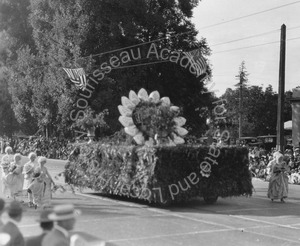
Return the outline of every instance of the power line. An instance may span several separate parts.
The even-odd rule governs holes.
[[[227,50],[216,52],[213,53],[215,54],[222,53],[232,51],[244,49],[256,47],[267,45],[272,44],[278,43],[281,41],[273,41],[275,42],[270,42],[261,44],[255,45],[244,47],[233,49]],[[290,41],[300,39],[300,37],[296,37],[296,38],[287,39],[286,41]]]
[[[300,1],[297,1],[295,2],[282,5],[272,8],[254,13],[239,17],[226,21],[210,25],[200,28],[199,30],[205,29],[219,25],[225,24],[229,22],[231,22],[242,19],[257,15],[263,13],[271,11],[277,9],[285,7],[291,5],[295,4],[300,3]],[[111,53],[118,51],[135,47],[151,43],[174,37],[175,37],[187,34],[195,31],[189,31],[178,34],[172,35],[170,35],[170,36],[157,39],[151,41],[145,42],[138,44],[120,48],[92,55],[91,56],[98,56],[106,54]],[[86,56],[79,59],[83,59],[89,57],[91,57],[90,56]]]
[[[295,1],[297,2],[294,2],[286,4],[271,8],[261,11],[250,14],[243,16],[228,20],[228,21],[221,22],[214,24],[206,26],[199,28],[200,30],[209,28],[228,23],[242,19],[257,15],[271,11],[288,6],[295,4],[300,3],[300,1]]]
[[[153,40],[134,45],[124,47],[112,50],[109,51],[91,55],[78,58],[78,60],[79,60],[91,57],[100,56],[106,54],[113,53],[119,51],[136,47],[144,45],[151,43],[157,42],[162,40],[179,36],[194,32],[194,30],[190,30],[192,31],[189,31],[177,34],[167,36],[167,37],[160,38]],[[232,19],[230,20],[217,23],[200,28],[200,30],[209,28],[235,21],[253,16],[267,12],[271,11],[288,6],[295,4],[300,3],[300,1],[290,3],[271,8],[261,11],[250,14]],[[256,36],[260,36],[268,33],[263,33],[265,34],[259,34],[239,39],[226,42],[213,45],[214,46],[220,45],[222,44],[234,42],[245,39],[252,38]],[[38,68],[50,66],[51,65],[44,65],[46,66],[42,66],[34,68],[33,69],[33,70]],[[50,37],[51,40],[60,45],[61,45],[59,42],[51,38]],[[300,27],[295,27],[293,28],[288,28],[291,29],[299,28]],[[43,34],[45,34],[40,31],[37,31]],[[269,33],[274,32],[273,30]],[[215,53],[219,53],[221,52],[217,52]]]
[[[281,29],[277,29],[269,32],[267,32],[263,33],[250,36],[249,36],[242,38],[229,41],[221,43],[217,43],[217,44],[210,45],[210,47],[217,46],[230,43],[239,41],[252,38],[261,36],[277,32]]]

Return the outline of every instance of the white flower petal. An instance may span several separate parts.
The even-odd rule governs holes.
[[[187,134],[188,132],[186,129],[178,126],[176,128],[176,133],[177,131],[178,135],[183,136]]]
[[[130,116],[128,117],[132,116],[132,110],[128,108],[121,105],[119,105],[118,108],[119,111],[122,116]]]
[[[156,103],[160,100],[160,95],[158,91],[153,91],[149,96],[150,100],[151,98],[153,102]]]
[[[135,140],[137,144],[141,145],[144,144],[144,140],[145,141],[143,136],[142,133],[138,133],[138,134],[134,136],[134,140]]]
[[[138,97],[141,99],[145,100],[146,101],[150,100],[149,99],[147,91],[143,88],[141,88],[138,93]]]
[[[153,146],[154,145],[154,141],[153,138],[149,138],[149,140],[145,142],[145,145],[149,146]]]
[[[187,120],[183,117],[177,117],[173,119],[175,120],[174,121],[177,125],[177,126],[181,127],[181,126],[185,125],[186,121]]]
[[[136,106],[140,101],[140,100],[135,92],[131,90],[129,93],[129,98]]]
[[[172,139],[168,138],[169,142],[168,142],[167,146],[176,146],[176,144],[173,140],[172,142]]]
[[[174,136],[174,139],[173,140],[176,145],[179,144],[184,144],[185,143],[184,139],[178,136]]]
[[[162,103],[162,105],[167,106],[169,106],[171,103],[169,97],[164,97],[160,99]]]
[[[179,111],[179,107],[177,106],[171,106],[170,109],[172,111],[176,111],[174,112]]]
[[[125,127],[130,127],[128,126],[134,125],[133,120],[131,117],[121,116],[119,118],[119,122]]]
[[[133,136],[137,135],[139,131],[135,125],[131,125],[133,126],[125,127],[124,129],[127,134],[131,136]]]
[[[126,97],[124,95],[123,97],[122,95],[121,100],[123,106],[128,108],[129,109],[134,109],[136,105],[130,100]]]

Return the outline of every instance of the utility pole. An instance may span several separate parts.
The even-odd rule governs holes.
[[[286,27],[284,23],[281,27],[280,51],[279,74],[279,78],[278,97],[277,118],[277,138],[276,149],[280,151],[284,151],[284,123],[283,119],[284,105],[285,82],[285,64],[286,44]]]

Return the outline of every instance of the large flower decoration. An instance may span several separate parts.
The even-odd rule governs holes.
[[[153,91],[149,96],[146,90],[142,88],[139,90],[138,94],[131,90],[128,98],[124,96],[121,99],[122,105],[117,106],[121,115],[119,118],[120,123],[125,127],[125,132],[129,135],[133,137],[137,144],[141,145],[146,144],[163,144],[170,145],[183,144],[185,139],[181,138],[189,132],[182,127],[186,122],[186,119],[179,116],[179,108],[176,106],[172,106],[169,98],[167,97],[160,98],[160,95],[158,91]]]

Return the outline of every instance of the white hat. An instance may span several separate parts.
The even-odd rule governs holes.
[[[50,220],[59,221],[66,220],[70,219],[75,218],[81,214],[81,212],[80,210],[76,210],[72,204],[66,204],[64,205],[58,205],[54,207],[53,212],[51,215],[50,213],[48,217]]]

